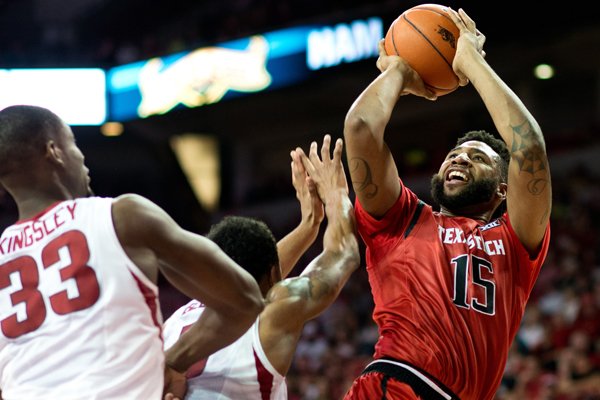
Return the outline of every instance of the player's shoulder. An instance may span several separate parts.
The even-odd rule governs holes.
[[[133,193],[127,193],[121,195],[117,197],[112,198],[112,204],[124,207],[133,207],[137,206],[151,203],[151,201],[144,197],[140,195]]]
[[[94,196],[89,197],[75,198],[75,199],[63,201],[62,204],[68,205],[69,204],[86,205],[91,207],[103,204],[111,204],[114,198],[110,197]]]
[[[147,198],[137,194],[129,193],[118,196],[112,200],[113,218],[120,218],[135,219],[139,221],[145,221],[149,223],[162,211],[159,206]]]

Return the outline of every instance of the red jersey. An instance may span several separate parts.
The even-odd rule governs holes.
[[[517,237],[506,214],[486,224],[466,217],[449,217],[434,211],[404,185],[399,199],[382,219],[378,220],[369,215],[356,200],[356,213],[359,232],[366,245],[367,270],[375,305],[373,316],[378,326],[380,336],[375,348],[375,358],[388,357],[405,361],[429,373],[462,399],[484,400],[493,398],[501,380],[509,348],[517,332],[526,304],[547,252],[550,233],[548,225],[538,256],[532,259]]]

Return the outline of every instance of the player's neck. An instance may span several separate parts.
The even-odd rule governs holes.
[[[30,219],[34,217],[50,207],[54,204],[67,199],[49,198],[43,199],[35,198],[19,201],[17,201],[18,213],[20,221]]]
[[[468,218],[479,221],[485,223],[489,222],[493,214],[493,210],[482,210],[478,207],[466,207],[462,209],[458,210],[450,210],[442,206],[440,210],[441,214],[450,217],[463,217]]]

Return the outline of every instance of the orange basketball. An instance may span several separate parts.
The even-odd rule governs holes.
[[[426,85],[439,96],[452,92],[459,86],[459,80],[452,68],[452,64],[456,49],[456,42],[459,36],[459,30],[446,12],[448,7],[436,4],[423,4],[411,8],[402,13],[391,25],[385,37],[385,50],[388,55],[398,55],[407,61],[410,66],[420,75]]]

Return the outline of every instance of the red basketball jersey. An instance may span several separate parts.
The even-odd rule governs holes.
[[[466,217],[448,217],[434,211],[403,185],[402,194],[394,205],[380,221],[372,217],[356,201],[356,212],[359,231],[367,247],[367,269],[375,305],[373,317],[379,328],[380,336],[375,349],[375,358],[390,357],[407,362],[429,373],[463,399],[492,400],[501,380],[509,348],[517,332],[526,304],[547,252],[550,233],[548,227],[537,257],[532,259],[517,237],[506,214],[487,224]]]

